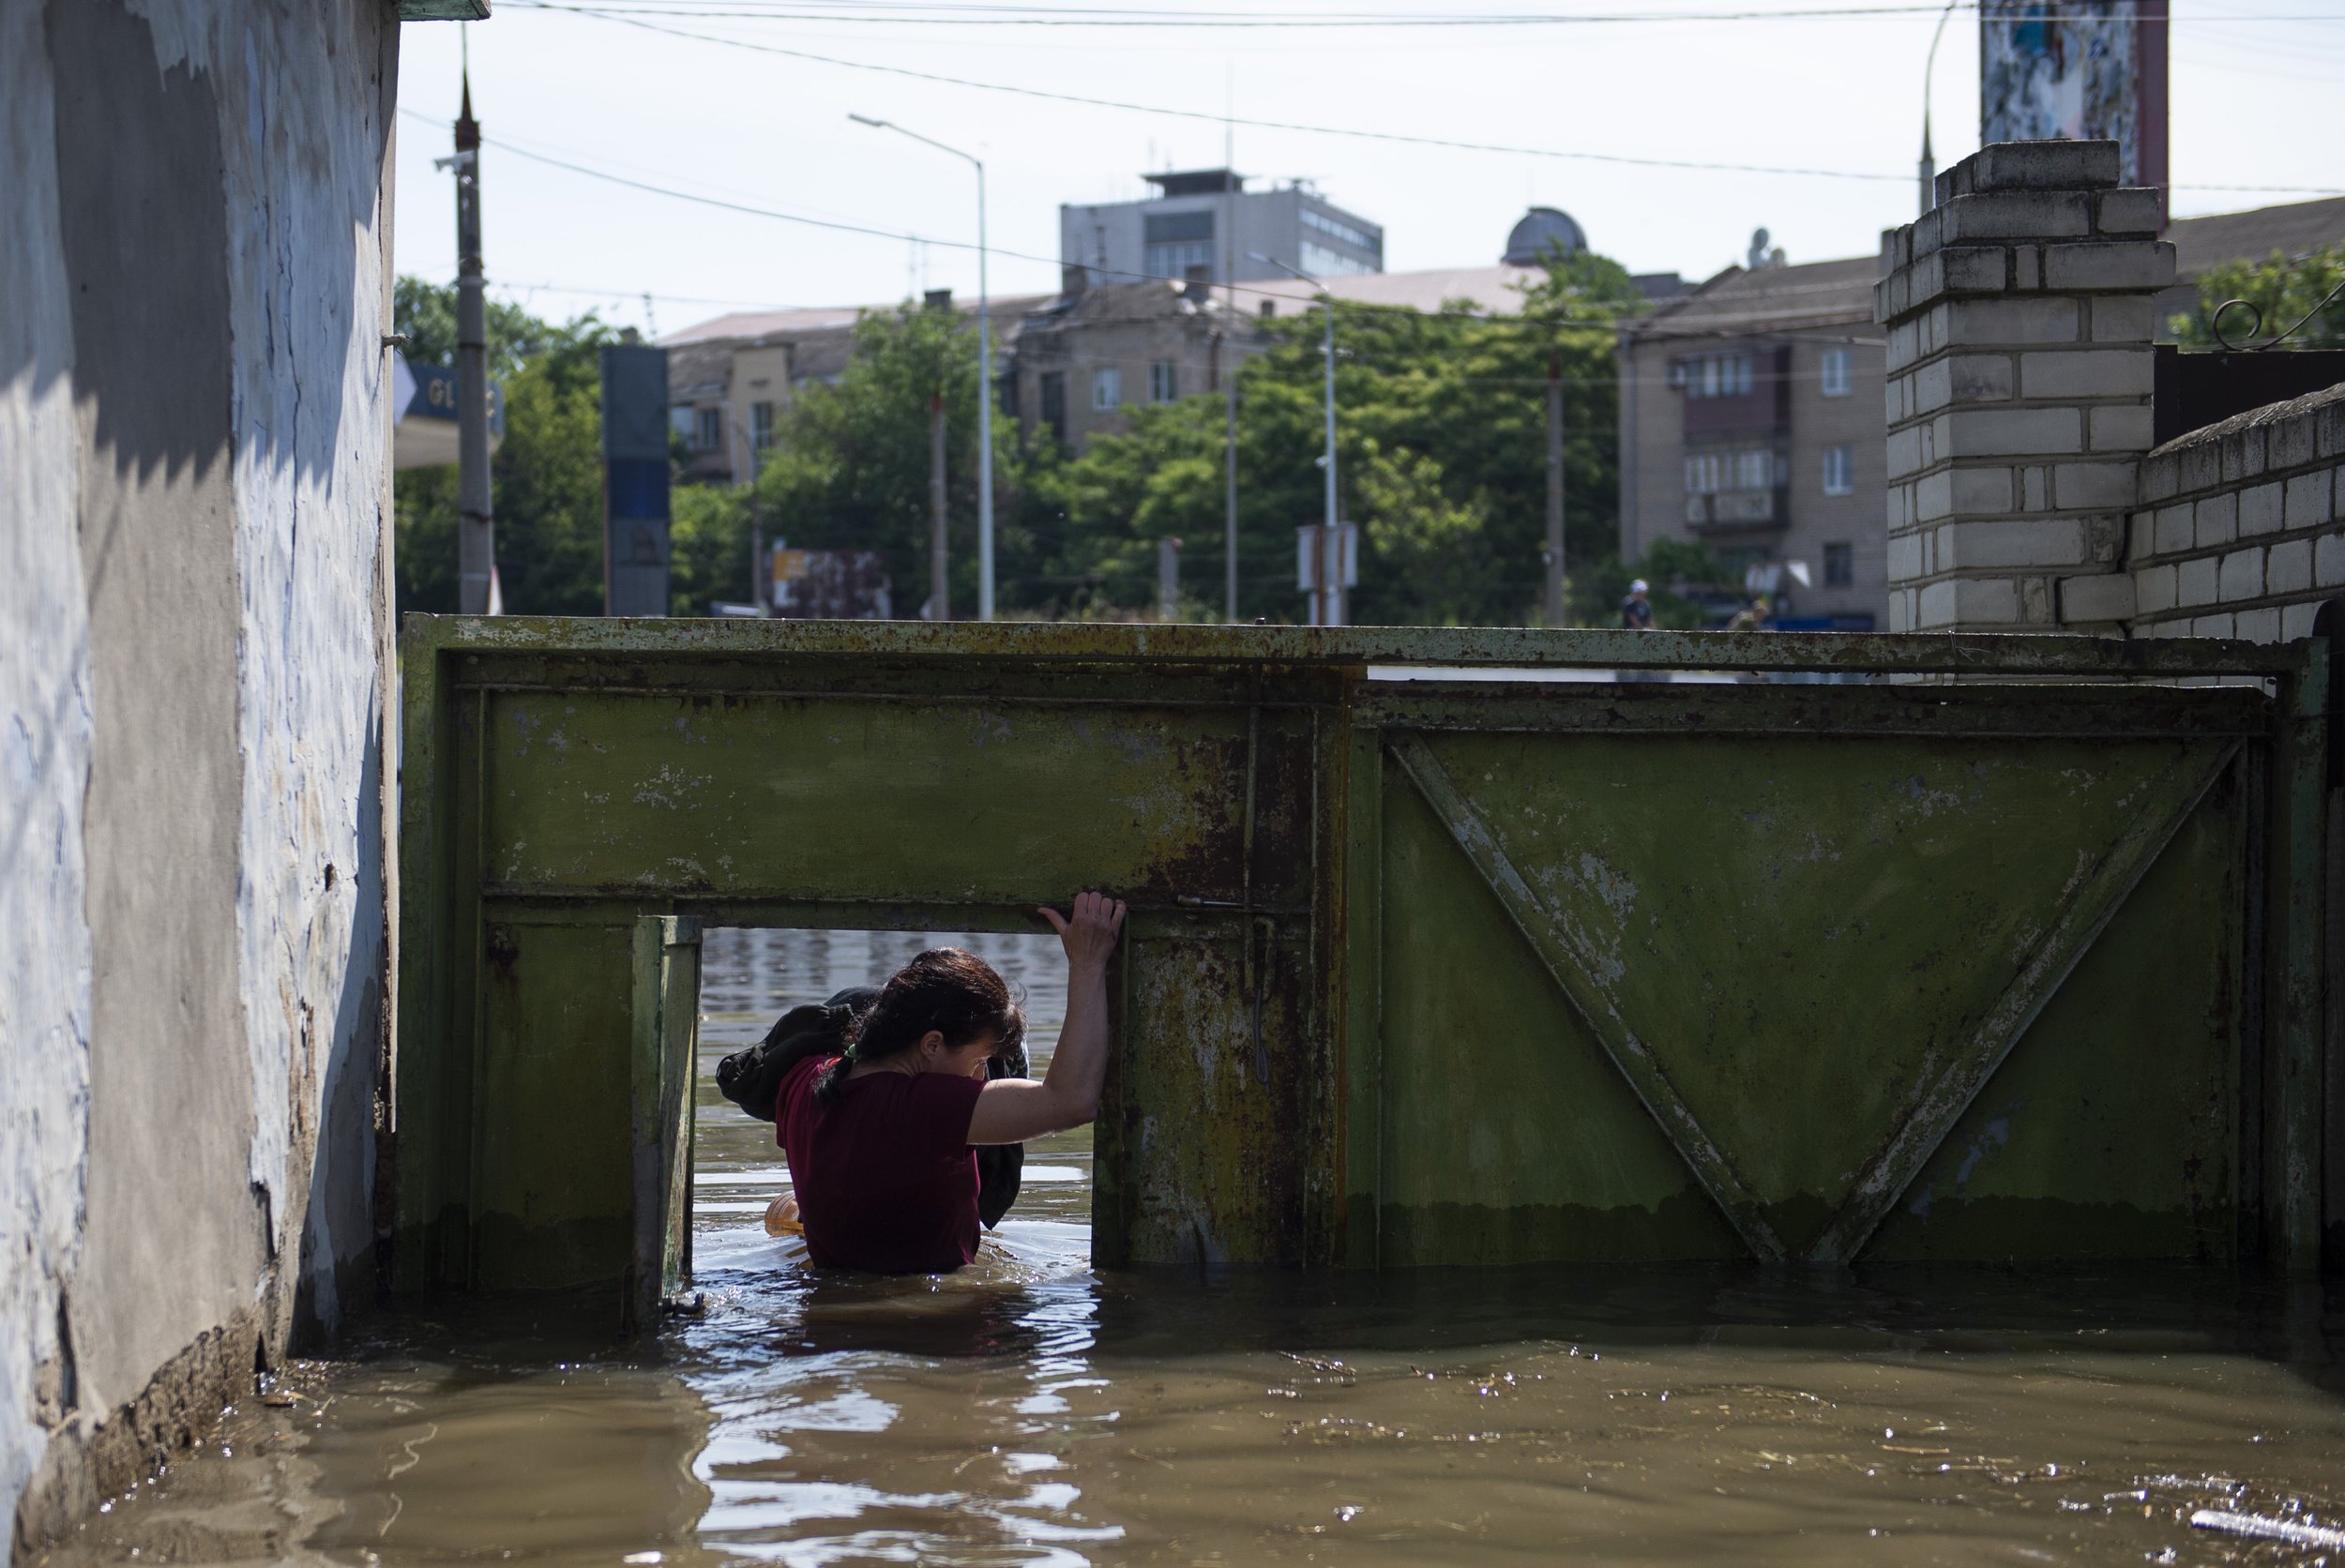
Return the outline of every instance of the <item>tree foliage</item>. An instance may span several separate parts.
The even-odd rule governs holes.
[[[801,387],[783,412],[757,489],[768,535],[797,548],[874,550],[885,554],[896,603],[907,613],[930,596],[931,405],[941,396],[946,417],[947,516],[950,520],[949,589],[955,614],[973,614],[977,579],[975,531],[977,504],[977,356],[975,328],[957,312],[907,308],[867,315],[857,325],[853,356],[838,383]],[[996,501],[1018,474],[1017,454],[1008,420],[996,418]]]
[[[1613,323],[1644,303],[1618,264],[1587,254],[1554,259],[1516,316],[1485,319],[1461,301],[1433,314],[1339,302],[1336,308],[1339,509],[1363,532],[1360,580],[1350,606],[1354,621],[1390,624],[1520,624],[1534,616],[1544,580],[1547,380],[1551,357],[1565,386],[1566,562],[1596,564],[1615,549],[1617,507]],[[1027,468],[1021,518],[1036,551],[1016,600],[1048,614],[1135,611],[1154,601],[1156,539],[1169,535],[1185,540],[1183,566],[1198,614],[1219,614],[1224,557],[1223,399],[1209,394],[1133,410],[1127,433],[1097,437],[1080,457],[1041,456]],[[1271,344],[1238,371],[1239,614],[1289,622],[1305,611],[1294,586],[1294,529],[1324,520],[1324,306],[1263,324]]]
[[[602,501],[598,349],[615,335],[591,314],[556,326],[531,316],[515,306],[492,304],[489,315],[489,361],[504,395],[504,437],[492,461],[492,501],[500,586],[505,609],[517,613],[593,614],[602,611]],[[457,610],[458,474],[448,465],[400,472],[394,482],[399,609],[449,613]],[[448,363],[454,355],[454,290],[402,277],[394,287],[395,329],[409,336],[409,359],[417,364]]]
[[[2303,320],[2305,324],[2285,341],[2286,348],[2345,347],[2345,291],[2327,298],[2345,282],[2345,243],[2316,249],[2292,261],[2277,253],[2264,262],[2229,262],[2200,275],[2197,305],[2189,314],[2175,317],[2171,325],[2178,342],[2187,348],[2212,349],[2222,346],[2215,334],[2216,315],[2227,300],[2243,299],[2262,309],[2261,327],[2253,311],[2233,309],[2221,323],[2233,342],[2244,345],[2263,340]]]
[[[1503,626],[1535,620],[1544,578],[1547,390],[1551,366],[1563,382],[1570,606],[1584,624],[1611,625],[1631,569],[1616,561],[1615,324],[1645,304],[1617,263],[1583,254],[1554,258],[1511,315],[1485,316],[1462,300],[1434,313],[1337,304],[1337,467],[1341,514],[1361,526],[1360,580],[1350,606],[1354,622]],[[834,384],[801,386],[784,407],[754,492],[681,486],[673,492],[673,601],[676,613],[705,613],[710,600],[749,597],[750,530],[801,548],[880,550],[903,608],[929,596],[930,407],[944,401],[953,610],[975,611],[978,368],[973,326],[961,313],[906,307],[864,317],[847,368]],[[1181,538],[1186,607],[1194,618],[1219,618],[1224,564],[1224,397],[1212,392],[1129,410],[1128,430],[1067,454],[1045,437],[1021,446],[1014,420],[996,417],[997,577],[1000,612],[1052,618],[1137,617],[1155,606],[1158,540]],[[492,471],[505,606],[515,612],[595,613],[602,596],[598,349],[613,335],[591,315],[557,326],[502,305],[491,311],[491,359],[506,389],[507,432]],[[1295,529],[1324,519],[1324,314],[1317,308],[1260,323],[1268,343],[1237,371],[1240,615],[1297,621],[1306,608],[1294,586]],[[401,609],[454,608],[455,473],[445,468],[398,476]],[[401,279],[398,321],[419,362],[453,353],[453,290]],[[1657,584],[1710,568],[1664,561],[1658,545],[1642,568]],[[1655,602],[1664,623],[1693,624],[1694,608],[1661,592]]]

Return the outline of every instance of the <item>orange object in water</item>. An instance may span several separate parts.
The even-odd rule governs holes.
[[[779,1237],[803,1235],[803,1228],[794,1194],[783,1193],[770,1202],[764,1214],[764,1229],[769,1236]]]

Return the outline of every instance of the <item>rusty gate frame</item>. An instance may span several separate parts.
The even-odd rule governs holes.
[[[1376,1191],[1376,1153],[1346,1128],[1371,1129],[1379,1053],[1376,962],[1350,960],[1371,950],[1379,916],[1377,877],[1353,846],[1375,827],[1387,750],[1481,873],[1556,983],[1592,1022],[1604,1011],[1578,975],[1572,956],[1488,830],[1411,730],[1439,726],[1440,689],[1369,679],[1379,666],[1475,671],[1751,671],[2026,685],[2040,701],[2057,685],[2082,733],[2094,733],[2095,684],[2250,685],[2267,697],[2265,732],[2228,746],[2189,793],[2193,806],[2244,751],[2257,757],[2263,784],[2262,931],[2261,1103],[2242,1109],[2261,1129],[2244,1153],[2261,1219],[2256,1253],[2291,1273],[2318,1267],[2322,1237],[2330,656],[2319,638],[2283,645],[1975,634],[1905,636],[1458,629],[492,618],[408,616],[403,628],[405,744],[401,768],[398,1029],[390,1132],[396,1146],[394,1280],[403,1289],[464,1280],[414,1161],[480,1129],[423,1126],[462,1109],[427,1091],[434,1053],[477,1051],[477,1026],[455,1013],[457,975],[476,961],[483,867],[458,865],[454,821],[465,785],[447,767],[453,711],[548,659],[592,660],[620,691],[655,661],[701,659],[793,667],[816,678],[854,666],[951,670],[977,681],[989,670],[1188,670],[1230,682],[1309,671],[1331,683],[1333,725],[1312,747],[1339,831],[1314,830],[1330,852],[1313,871],[1311,952],[1329,1063],[1317,1174],[1295,1262],[1375,1266],[1375,1244],[1346,1199]],[[2065,905],[2055,935],[1952,1064],[1914,1102],[1810,1256],[1828,1262],[1853,1257],[2187,813],[2136,823]],[[1617,1018],[1597,1038],[1757,1257],[1782,1257],[1787,1250]],[[726,901],[677,897],[634,911],[723,918]],[[1115,1131],[1103,1120],[1099,1206],[1114,1204]],[[1101,1260],[1122,1261],[1107,1226]]]

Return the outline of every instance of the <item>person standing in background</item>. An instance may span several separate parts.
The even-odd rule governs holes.
[[[1654,611],[1648,597],[1649,585],[1643,579],[1638,579],[1631,581],[1628,595],[1621,605],[1621,624],[1623,628],[1642,631],[1655,629]]]

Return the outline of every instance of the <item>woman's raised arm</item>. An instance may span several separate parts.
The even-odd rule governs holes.
[[[1077,896],[1069,916],[1046,907],[1039,912],[1059,934],[1068,961],[1067,995],[1064,1025],[1044,1078],[1006,1078],[986,1083],[973,1110],[968,1140],[973,1145],[1014,1143],[1090,1123],[1097,1113],[1106,1070],[1109,1031],[1106,967],[1127,915],[1125,903],[1098,893],[1084,892]]]

